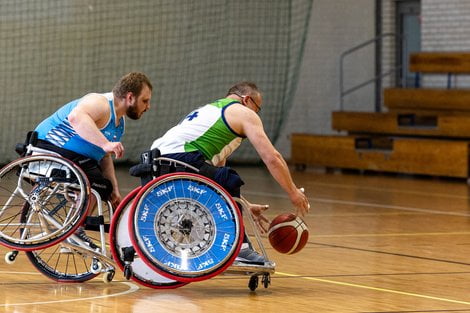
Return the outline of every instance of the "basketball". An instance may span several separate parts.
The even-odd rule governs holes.
[[[285,213],[274,218],[270,224],[268,234],[269,241],[272,247],[277,251],[284,254],[293,254],[302,250],[307,243],[309,234],[307,225],[305,223],[300,217],[292,213]]]

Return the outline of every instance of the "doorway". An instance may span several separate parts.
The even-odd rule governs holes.
[[[420,0],[401,0],[396,2],[396,24],[397,43],[396,58],[397,68],[396,85],[399,87],[411,87],[415,86],[415,73],[411,73],[409,70],[409,56],[411,53],[421,51],[421,19],[420,21],[421,5]]]

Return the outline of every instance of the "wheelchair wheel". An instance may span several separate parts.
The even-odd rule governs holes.
[[[178,288],[187,284],[185,283],[169,279],[159,274],[152,269],[140,258],[134,258],[134,251],[131,249],[132,245],[128,231],[128,222],[131,203],[141,188],[140,186],[129,193],[121,202],[119,206],[114,213],[110,228],[110,248],[113,258],[118,266],[124,273],[126,278],[131,279],[136,282],[147,287],[158,289]],[[129,249],[132,254],[132,260],[130,264],[127,264],[124,249]]]
[[[58,282],[83,282],[94,278],[103,271],[103,263],[101,262],[90,253],[82,252],[61,243],[39,250],[26,251],[26,255],[34,267],[40,272],[49,278]],[[83,224],[79,224],[85,228],[83,230],[88,238],[95,246],[100,247],[102,240],[99,228],[94,225],[89,229]],[[107,269],[103,278],[107,283],[114,277],[114,271],[111,269]],[[112,210],[112,206],[106,205],[107,209],[103,210],[103,220],[109,220],[109,214]],[[99,216],[87,216],[87,219],[100,219]],[[75,242],[73,238],[68,238],[61,242],[67,241],[71,243]]]
[[[61,244],[58,244],[44,249],[25,252],[32,265],[40,272],[49,278],[58,282],[83,282],[91,279],[95,277],[99,274],[93,268],[94,264],[93,257],[91,256],[80,253],[71,249],[65,249]]]
[[[181,173],[174,173],[154,179],[140,190],[132,204],[129,222],[129,232],[134,246],[138,255],[152,268],[162,275],[172,279],[184,282],[198,281],[210,278],[222,272],[231,265],[240,249],[243,237],[243,224],[240,211],[231,196],[220,186],[207,178],[197,174]]]
[[[83,171],[71,162],[61,157],[49,155],[33,155],[18,159],[8,164],[0,170],[0,244],[16,250],[28,251],[45,248],[63,240],[75,230],[85,219],[88,208],[90,191],[87,179]]]

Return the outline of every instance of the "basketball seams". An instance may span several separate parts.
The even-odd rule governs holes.
[[[308,229],[305,223],[298,217],[296,217],[296,221],[298,222],[298,227],[296,228],[301,228],[302,232],[301,233],[303,233],[303,231],[307,230],[308,232]]]
[[[298,233],[300,232],[296,231],[297,236],[296,239],[295,244],[293,244],[292,248],[286,253],[289,254],[290,254],[294,252],[298,247],[298,245],[300,241],[302,232]]]
[[[308,239],[308,227],[301,218],[293,214],[284,214],[276,217],[271,223],[268,233],[269,240],[274,249],[283,254],[293,254],[302,250],[306,243],[305,237]]]
[[[294,228],[295,229],[297,229],[298,225],[295,221],[290,221],[288,222],[283,222],[276,225],[269,229],[268,234],[268,235],[273,231],[282,227],[285,227],[290,226]]]

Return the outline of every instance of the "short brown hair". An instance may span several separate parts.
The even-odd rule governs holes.
[[[153,87],[150,81],[146,75],[140,72],[130,72],[122,77],[117,83],[112,90],[114,95],[118,98],[124,98],[127,93],[131,92],[137,97],[139,96],[144,86],[144,84],[148,86],[151,92]]]
[[[248,95],[253,96],[261,93],[255,83],[247,81],[243,81],[238,83],[231,87],[228,91],[227,96],[231,94],[244,95]]]

